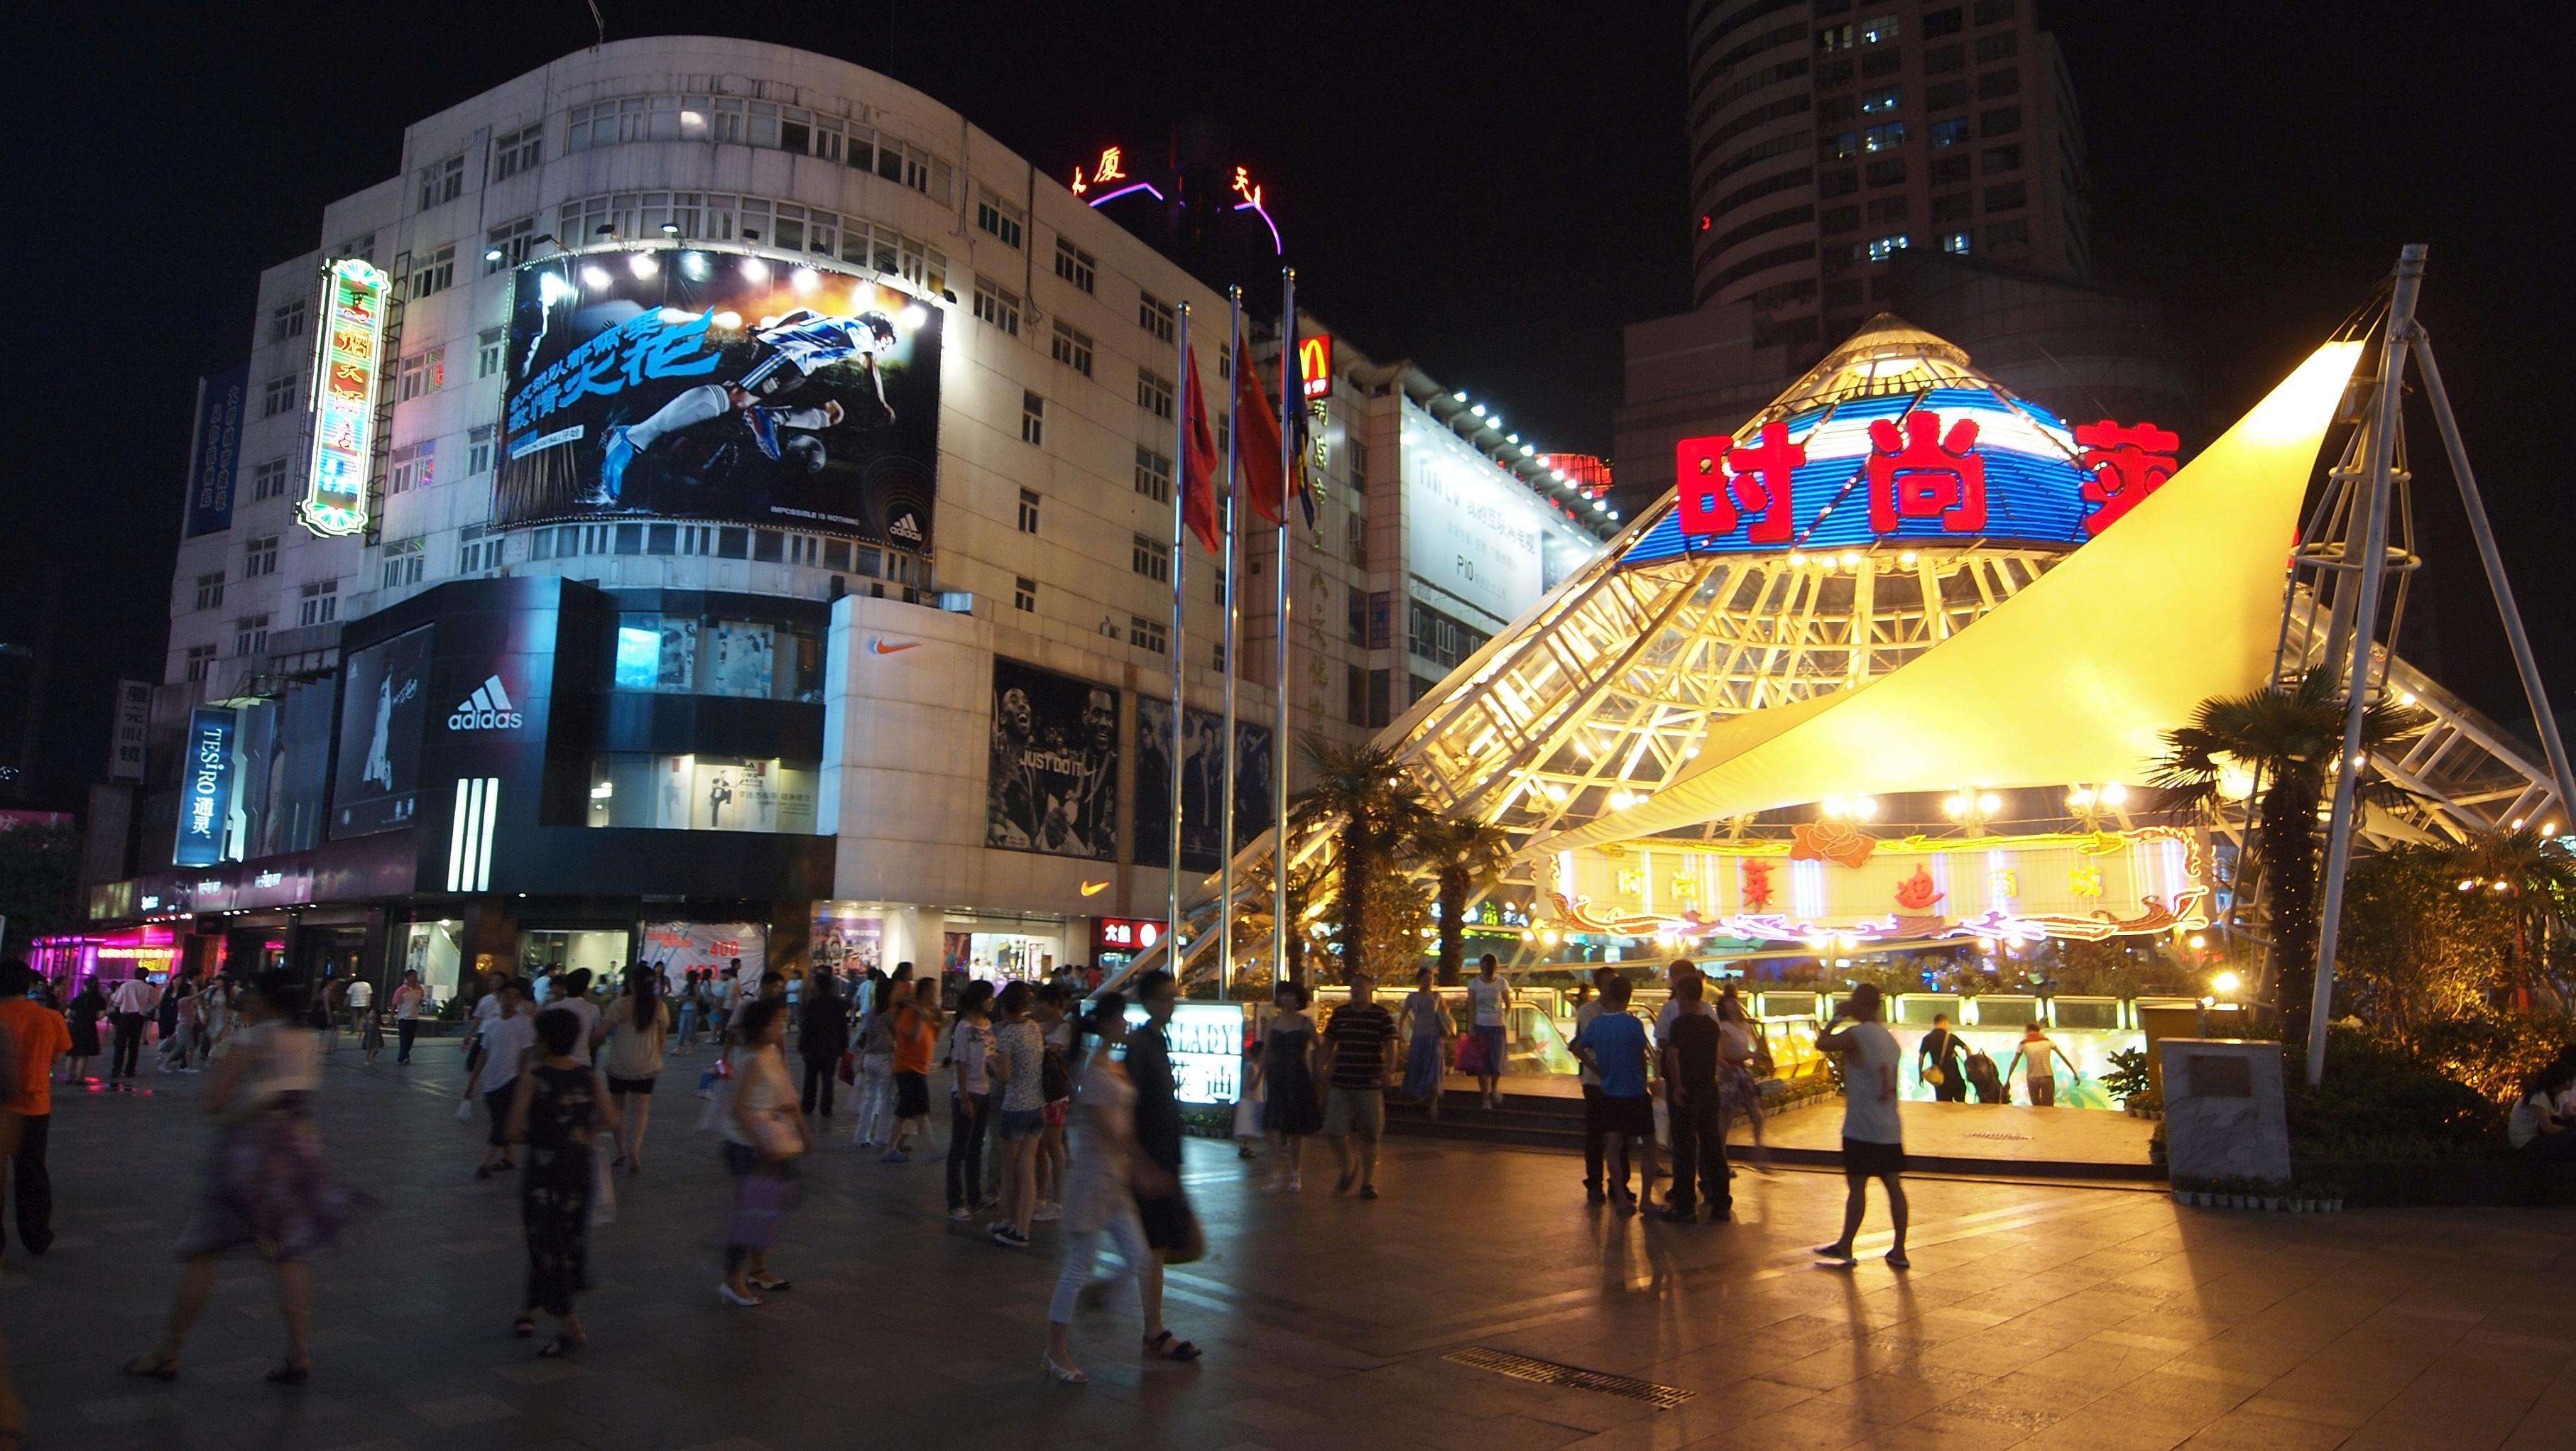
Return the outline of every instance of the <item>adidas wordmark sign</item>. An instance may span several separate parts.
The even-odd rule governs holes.
[[[520,728],[524,720],[508,696],[500,678],[495,674],[454,710],[447,721],[450,730],[507,730]]]

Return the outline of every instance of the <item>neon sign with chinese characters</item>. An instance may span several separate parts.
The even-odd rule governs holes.
[[[312,439],[306,490],[298,510],[302,524],[326,538],[360,533],[368,521],[368,490],[374,441],[376,394],[382,370],[383,309],[391,288],[388,275],[362,259],[341,259],[326,270],[313,390]]]
[[[1648,563],[1692,553],[1796,549],[1825,552],[1890,542],[2078,546],[2099,533],[2162,484],[2176,470],[2177,435],[2151,424],[2095,423],[2072,429],[2044,410],[1980,387],[1944,387],[1913,394],[1851,399],[1765,422],[1756,433],[1685,438],[1676,445],[1677,506],[1632,544],[1625,562]]]
[[[1284,244],[1276,224],[1264,206],[1262,188],[1251,182],[1246,167],[1239,165],[1233,169],[1232,191],[1243,199],[1232,208],[1237,211],[1251,210],[1261,218],[1273,236],[1275,252],[1284,254]]]
[[[1112,183],[1125,183],[1089,199],[1088,205],[1096,208],[1109,201],[1140,191],[1153,196],[1157,201],[1164,200],[1164,194],[1148,182],[1131,179],[1123,166],[1122,147],[1113,145],[1104,149],[1087,179],[1080,164],[1076,166],[1070,189],[1076,197],[1086,196],[1096,188]]]

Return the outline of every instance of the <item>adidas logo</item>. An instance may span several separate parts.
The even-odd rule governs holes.
[[[450,730],[507,730],[522,727],[524,717],[513,705],[499,677],[495,673],[451,713],[447,723]]]

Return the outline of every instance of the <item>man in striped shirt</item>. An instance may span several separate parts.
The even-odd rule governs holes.
[[[1384,1091],[1395,1061],[1396,1025],[1386,1008],[1373,1002],[1373,982],[1365,973],[1355,972],[1349,978],[1350,1001],[1334,1012],[1323,1034],[1329,1062],[1328,1090],[1322,1132],[1333,1141],[1341,1167],[1336,1193],[1348,1193],[1356,1177],[1361,1199],[1377,1199],[1373,1182],[1379,1141],[1385,1124]],[[1360,1140],[1355,1161],[1350,1141],[1354,1133]]]

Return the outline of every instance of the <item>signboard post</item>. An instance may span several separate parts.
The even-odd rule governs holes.
[[[313,387],[312,434],[306,490],[297,512],[304,525],[319,536],[334,537],[359,533],[367,524],[377,388],[382,371],[381,348],[385,305],[392,285],[388,275],[360,258],[332,262],[326,272]]]
[[[181,794],[173,861],[176,866],[207,867],[224,860],[225,835],[231,813],[235,770],[233,745],[237,722],[231,709],[200,706],[192,712],[181,777]]]
[[[200,379],[195,419],[189,497],[184,533],[189,538],[230,528],[247,387],[247,366]]]

